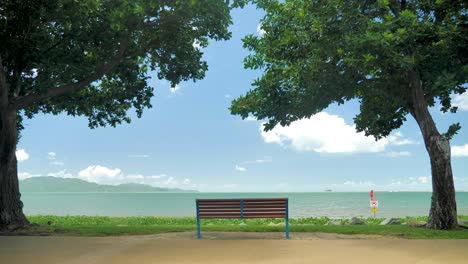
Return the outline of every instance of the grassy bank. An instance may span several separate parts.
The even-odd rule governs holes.
[[[63,216],[38,215],[27,217],[34,225],[33,230],[39,234],[64,235],[93,236],[134,235],[154,234],[168,232],[192,231],[196,230],[196,219],[192,217],[116,217],[94,216]],[[348,225],[348,219],[343,219],[343,225],[335,226],[326,224],[331,220],[325,216],[317,218],[290,219],[290,229],[293,236],[295,232],[321,232],[347,234],[369,234],[391,236],[406,238],[426,238],[459,239],[468,239],[468,230],[441,231],[418,227],[412,227],[405,224],[401,225],[383,226],[379,224],[385,219],[381,218],[374,218],[362,219],[366,225]],[[202,219],[202,231],[231,231],[254,232],[284,232],[284,220],[279,219]],[[407,218],[399,218],[402,223],[415,223],[419,221],[427,221],[427,217],[409,217]],[[468,216],[460,216],[460,218],[468,220]]]

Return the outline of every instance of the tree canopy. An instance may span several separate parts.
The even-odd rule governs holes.
[[[340,104],[352,99],[360,101],[360,112],[355,118],[357,129],[377,138],[385,137],[393,130],[399,128],[414,109],[408,82],[408,71],[415,68],[419,74],[427,104],[432,107],[439,100],[443,112],[456,112],[457,108],[451,105],[451,93],[465,93],[468,79],[468,46],[467,1],[402,1],[380,0],[376,1],[316,0],[305,1],[299,0],[260,0],[256,1],[240,1],[240,5],[251,2],[264,9],[266,14],[261,21],[261,26],[265,33],[261,36],[249,35],[244,38],[244,47],[253,52],[245,60],[245,68],[264,70],[264,74],[253,83],[254,89],[232,102],[231,111],[245,118],[249,115],[269,120],[264,129],[269,130],[278,124],[287,125],[298,119],[305,118],[321,111],[334,102]],[[447,137],[451,137],[460,128],[456,123],[448,131]]]
[[[453,0],[368,0],[364,1],[334,0],[240,0],[235,3],[241,6],[251,1],[267,12],[261,21],[261,27],[265,33],[261,36],[250,35],[244,38],[244,47],[253,53],[245,59],[245,67],[264,70],[263,75],[253,83],[254,88],[231,103],[231,112],[245,118],[252,115],[258,119],[267,119],[265,130],[273,129],[278,124],[285,126],[298,119],[310,117],[334,103],[340,104],[353,99],[360,102],[360,112],[354,119],[357,130],[380,139],[401,126],[409,114],[415,119],[420,129],[431,162],[432,184],[433,193],[427,226],[436,229],[452,229],[457,227],[457,212],[449,140],[460,128],[459,123],[451,125],[446,133],[440,133],[428,109],[439,101],[443,112],[456,112],[457,108],[451,105],[451,95],[465,93],[468,79],[468,19],[467,1]]]
[[[23,212],[18,183],[17,164],[15,153],[24,116],[31,119],[36,113],[66,114],[74,116],[87,116],[91,128],[108,125],[114,126],[122,122],[130,122],[127,112],[133,108],[139,118],[144,109],[151,107],[150,100],[153,95],[153,88],[148,85],[149,71],[156,71],[158,79],[167,79],[173,86],[184,80],[195,80],[203,78],[208,66],[202,59],[201,47],[206,47],[210,39],[223,40],[231,38],[227,28],[231,23],[229,1],[221,0],[63,0],[0,0],[0,230],[25,226],[29,224]]]
[[[231,22],[228,3],[222,0],[177,1],[169,0],[118,0],[114,1],[98,0],[30,0],[22,1],[0,0],[0,78],[0,88],[7,91],[7,96],[1,96],[3,100],[8,100],[9,107],[24,111],[24,115],[31,118],[37,113],[64,113],[75,116],[88,116],[90,127],[103,126],[109,124],[113,126],[124,121],[130,122],[127,111],[133,107],[139,117],[144,109],[151,106],[150,99],[153,94],[153,88],[148,85],[149,71],[157,71],[157,78],[169,80],[173,86],[184,80],[195,80],[203,78],[208,66],[202,59],[201,47],[207,47],[209,39],[222,40],[230,38],[227,27]]]

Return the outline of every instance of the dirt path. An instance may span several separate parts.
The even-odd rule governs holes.
[[[431,263],[467,263],[468,255],[468,240],[414,240],[392,239],[373,236],[352,236],[317,233],[293,233],[289,241],[285,240],[280,233],[241,233],[205,232],[203,240],[195,240],[195,232],[182,232],[147,236],[103,237],[99,238],[89,237],[0,237],[0,263],[13,263],[17,264],[38,263],[59,264],[134,263],[142,264],[151,263],[217,263],[253,263],[284,264],[307,263],[416,263],[420,264]]]

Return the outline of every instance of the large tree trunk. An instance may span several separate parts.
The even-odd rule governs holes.
[[[427,103],[425,99],[421,80],[417,70],[410,70],[408,74],[411,88],[411,94],[413,105],[411,113],[417,122],[423,135],[425,146],[430,157],[432,177],[432,193],[431,206],[429,214],[429,220],[427,226],[435,229],[452,229],[457,227],[457,210],[455,196],[455,191],[451,165],[451,157],[449,141],[439,133],[428,109]]]
[[[22,211],[23,205],[20,199],[19,184],[18,185],[16,149],[18,135],[16,119],[16,110],[8,109],[3,108],[0,112],[0,230],[10,229],[11,230],[29,225],[29,223]]]

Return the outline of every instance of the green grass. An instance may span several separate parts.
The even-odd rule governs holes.
[[[94,216],[67,216],[35,215],[28,217],[31,223],[36,224],[33,230],[43,234],[64,235],[93,236],[134,235],[154,234],[168,232],[194,231],[196,227],[196,219],[192,217],[116,217]],[[362,226],[347,225],[348,219],[342,219],[344,225],[338,226],[332,226],[326,225],[330,219],[326,217],[290,219],[290,230],[294,236],[294,232],[320,232],[346,234],[362,234],[391,236],[407,238],[468,239],[468,230],[441,231],[418,227],[412,227],[404,225],[386,226],[378,225],[384,218],[376,218],[361,219],[367,224]],[[202,219],[202,231],[279,232],[284,232],[284,219]],[[427,221],[427,217],[408,217],[399,219],[404,223],[415,221]],[[458,216],[463,219],[468,220],[468,216]],[[53,221],[52,225],[48,225],[49,221]]]

